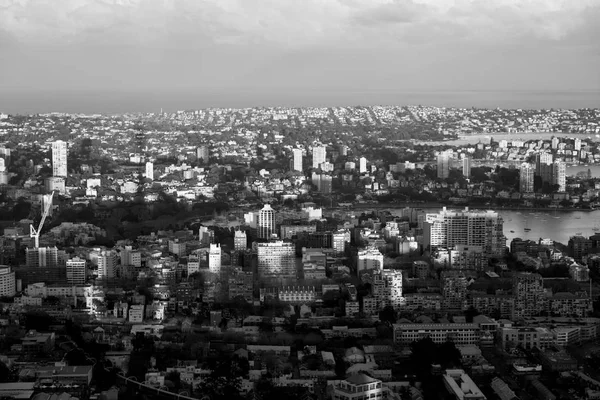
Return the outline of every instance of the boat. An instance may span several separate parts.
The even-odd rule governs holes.
[[[531,231],[531,229],[529,228],[524,228],[524,231],[527,232]]]
[[[513,233],[516,231],[512,230],[509,232]]]

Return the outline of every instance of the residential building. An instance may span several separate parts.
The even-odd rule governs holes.
[[[0,265],[0,297],[14,297],[16,293],[16,287],[15,272],[12,271],[10,266]]]
[[[295,247],[293,243],[281,241],[273,241],[265,243],[258,243],[257,247],[258,261],[258,273],[261,278],[296,278]]]
[[[145,177],[150,180],[154,180],[154,165],[152,162],[148,161],[145,166]]]
[[[357,273],[361,274],[360,273],[372,270],[376,270],[378,271],[383,269],[383,262],[384,256],[378,249],[373,247],[370,247],[365,249],[358,252],[357,257]]]
[[[280,301],[288,303],[297,304],[311,303],[315,301],[316,297],[316,291],[315,287],[301,286],[296,287],[284,287],[279,290],[278,295]]]
[[[292,152],[292,170],[295,171],[302,172],[303,170],[303,153],[301,149],[293,149]]]
[[[326,147],[324,146],[315,146],[312,150],[313,153],[312,156],[313,163],[312,164],[313,169],[319,169],[321,164],[325,162],[326,160]]]
[[[456,400],[486,400],[486,397],[465,371],[461,369],[447,369],[442,377],[444,385],[450,394],[454,396]]]
[[[345,251],[346,243],[350,243],[351,237],[350,231],[346,229],[342,229],[332,233],[332,247],[336,255],[342,255]]]
[[[449,173],[451,166],[453,155],[452,151],[442,151],[437,156],[437,177],[440,179],[445,179],[449,177]]]
[[[121,265],[128,266],[132,266],[137,268],[141,268],[142,262],[141,251],[137,250],[133,250],[132,246],[126,246],[121,250],[120,255]]]
[[[468,179],[471,175],[471,163],[472,159],[471,156],[466,155],[462,160],[462,172],[464,177]]]
[[[557,191],[560,192],[566,192],[566,162],[556,160],[552,165],[552,184],[558,186]]]
[[[67,167],[67,143],[61,140],[59,140],[52,143],[52,169],[54,177],[67,177],[68,172]]]
[[[410,323],[406,324],[402,323],[400,324],[394,324],[394,340],[396,344],[405,345],[409,345],[413,342],[429,336],[435,343],[440,344],[449,340],[453,341],[456,345],[474,345],[479,343],[480,337],[479,325],[472,323],[466,323],[462,324],[452,323]]]
[[[86,260],[82,259],[78,257],[74,257],[66,262],[66,269],[67,283],[75,285],[85,284],[87,277],[87,273]]]
[[[98,279],[111,279],[116,277],[117,256],[114,251],[110,250],[102,250],[98,256]]]
[[[238,268],[232,270],[229,276],[229,299],[232,300],[238,297],[242,298],[248,302],[252,302],[253,298],[253,273],[250,271],[243,271]]]
[[[361,400],[368,399],[383,400],[383,392],[382,381],[371,377],[363,373],[350,375],[350,376],[338,384],[334,386],[332,400]]]
[[[263,208],[258,212],[257,224],[258,232],[258,238],[263,239],[271,239],[273,234],[276,233],[275,218],[275,212],[269,204],[265,204]]]
[[[467,289],[468,281],[465,275],[460,271],[442,271],[441,278],[443,301],[443,305],[446,310],[462,310],[467,296]]]
[[[365,157],[361,157],[359,160],[359,173],[363,174],[367,172],[367,160]]]
[[[199,163],[203,164],[207,164],[209,161],[209,147],[206,145],[201,145],[203,146],[199,146],[196,150],[196,156]]]
[[[538,273],[518,273],[513,276],[512,289],[515,300],[514,308],[512,314],[512,319],[527,318],[537,315],[542,311],[546,309],[547,304],[546,293],[543,286],[543,278]]]
[[[213,244],[211,243],[209,248],[208,257],[208,261],[209,271],[212,273],[219,274],[221,271],[221,258],[222,254],[221,252],[221,248],[219,244]]]
[[[568,244],[568,248],[569,256],[573,258],[576,262],[582,262],[583,260],[589,253],[593,247],[593,241],[585,237],[577,235],[569,238]]]
[[[234,236],[234,250],[237,251],[243,251],[247,249],[247,235],[245,231],[237,230],[236,229]]]
[[[534,188],[535,168],[533,164],[527,163],[523,163],[520,167],[519,184],[519,188],[521,193],[534,193]]]
[[[59,263],[58,256],[58,249],[55,247],[41,247],[37,248],[26,248],[26,264],[28,267],[43,268],[53,268],[58,267]]]
[[[425,215],[423,243],[425,247],[431,249],[438,247],[452,247],[458,245],[481,246],[487,256],[502,256],[505,251],[506,240],[503,231],[503,219],[496,211],[470,211],[467,206],[463,211],[449,210],[445,207],[437,214],[429,213]]]

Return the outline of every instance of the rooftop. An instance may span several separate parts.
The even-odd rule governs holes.
[[[352,375],[347,378],[346,379],[346,383],[347,382],[354,385],[361,385],[373,383],[377,382],[381,382],[380,381],[367,375],[363,373],[358,373]]]

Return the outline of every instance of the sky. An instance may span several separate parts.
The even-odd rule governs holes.
[[[600,0],[0,0],[0,112],[19,113],[60,112],[152,112],[211,107],[397,105],[419,104],[466,107],[559,108],[599,107],[600,99]]]

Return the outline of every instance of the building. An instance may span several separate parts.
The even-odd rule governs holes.
[[[440,344],[449,340],[453,341],[456,345],[475,345],[479,343],[481,334],[478,324],[472,323],[466,323],[462,324],[454,323],[410,323],[406,324],[401,323],[393,325],[394,329],[394,340],[396,344],[403,345],[409,345],[413,342],[427,337],[431,338],[434,343]]]
[[[7,185],[8,183],[8,173],[6,169],[5,160],[4,158],[0,158],[0,185]]]
[[[26,264],[28,267],[43,268],[54,268],[58,267],[59,263],[58,256],[58,249],[55,247],[41,247],[37,248],[26,248]]]
[[[467,291],[468,279],[459,271],[443,271],[441,275],[442,292],[443,300],[443,307],[447,310],[462,310],[467,296]]]
[[[102,250],[98,256],[98,279],[111,279],[116,277],[117,256],[114,251],[110,250]]]
[[[231,274],[229,276],[229,299],[232,300],[236,298],[243,298],[247,302],[252,302],[253,298],[253,273],[249,271],[247,272],[237,268],[232,270]]]
[[[199,163],[203,164],[207,164],[209,161],[209,147],[206,145],[202,145],[204,146],[199,146],[196,151],[196,156]]]
[[[9,266],[4,265],[0,265],[0,297],[14,297],[16,293],[16,287],[15,272],[13,272]]]
[[[275,232],[276,234],[275,216],[275,212],[269,204],[265,204],[263,208],[258,212],[257,224],[258,232],[258,238],[263,239],[270,239]]]
[[[365,157],[361,157],[359,160],[359,173],[361,173],[362,174],[367,172],[367,160]]]
[[[425,215],[423,243],[426,248],[431,249],[439,247],[449,248],[458,245],[481,246],[486,256],[502,256],[505,252],[506,239],[503,232],[503,219],[496,211],[470,211],[467,206],[463,211],[449,210],[444,207],[438,214],[429,213]]]
[[[360,273],[372,270],[376,270],[378,271],[383,270],[383,262],[384,256],[378,249],[373,247],[370,247],[365,249],[358,252],[357,257],[357,273],[361,274]]]
[[[131,323],[143,323],[145,306],[142,304],[135,304],[130,306],[129,311],[129,316],[128,321]]]
[[[532,349],[535,347],[542,349],[547,348],[554,345],[554,335],[549,329],[540,327],[499,327],[497,331],[497,336],[499,339],[503,349],[512,348],[519,346],[525,349]]]
[[[301,286],[296,287],[284,287],[279,290],[278,296],[280,301],[288,303],[297,304],[311,303],[315,301],[316,297],[316,291],[315,287]]]
[[[152,162],[148,161],[145,166],[145,175],[146,179],[153,180],[154,180],[154,165]]]
[[[68,170],[67,169],[67,143],[63,141],[59,140],[52,143],[52,169],[54,177],[67,177]]]
[[[138,268],[140,268],[142,264],[141,251],[137,250],[133,250],[132,246],[126,246],[121,250],[120,255],[121,265],[128,266],[132,266]]]
[[[324,146],[315,146],[312,150],[313,154],[312,155],[313,164],[312,165],[313,169],[319,169],[321,164],[325,162],[326,160],[326,147]]]
[[[462,172],[464,177],[468,179],[471,175],[471,161],[472,161],[470,156],[467,155],[463,157],[462,164]]]
[[[299,224],[282,224],[280,227],[280,239],[291,239],[295,236],[302,232],[315,233],[317,229],[316,225],[312,224],[301,223]]]
[[[295,171],[302,172],[303,170],[303,153],[301,149],[293,149],[292,152],[292,170]]]
[[[391,306],[396,309],[400,307],[404,304],[403,291],[403,285],[402,270],[397,270],[385,269],[381,271],[381,285],[378,284],[374,285],[374,291],[379,298],[383,307],[387,306]]]
[[[78,257],[74,257],[66,262],[66,269],[67,283],[74,285],[86,284],[87,275],[86,260],[82,259]]]
[[[295,247],[293,243],[281,241],[272,241],[270,242],[257,244],[258,266],[258,273],[261,278],[296,278]]]
[[[237,251],[243,251],[247,249],[247,235],[245,231],[237,230],[236,229],[234,236],[234,250]]]
[[[221,270],[221,248],[219,244],[212,244],[211,242],[209,249],[208,256],[208,260],[209,270],[211,273],[220,274]]]
[[[440,179],[445,179],[449,177],[449,172],[451,167],[451,163],[453,155],[452,151],[446,151],[440,152],[437,156],[437,177]]]
[[[383,392],[382,381],[371,377],[363,373],[359,373],[350,376],[338,384],[334,386],[332,399],[337,400],[353,400],[374,399],[379,400],[383,399]]]
[[[186,242],[179,241],[179,239],[174,239],[176,240],[169,240],[168,242],[168,246],[169,252],[175,255],[180,258],[185,257],[187,254],[187,246]]]
[[[552,183],[553,167],[553,155],[550,153],[545,152],[536,154],[536,175],[541,177],[542,182]]]
[[[332,247],[336,255],[344,254],[346,246],[346,243],[350,243],[351,237],[350,231],[345,229],[341,229],[332,233]]]
[[[323,193],[331,193],[332,189],[332,176],[327,174],[322,173],[318,173],[313,171],[312,173],[311,180],[313,184],[317,189],[318,192]]]
[[[566,192],[566,162],[556,160],[552,165],[552,184],[558,186],[557,191],[560,192]]]
[[[568,250],[569,256],[573,258],[576,262],[582,262],[584,258],[588,255],[593,246],[593,241],[589,239],[578,235],[570,237],[568,244]]]
[[[55,192],[55,191],[61,194],[65,194],[66,193],[66,189],[65,178],[52,176],[45,179],[45,188],[47,192]]]
[[[469,376],[461,369],[447,369],[442,377],[444,385],[450,394],[454,396],[458,400],[486,400],[486,397]]]
[[[513,276],[512,289],[515,302],[511,319],[523,318],[527,318],[538,315],[542,311],[546,309],[547,303],[546,294],[543,285],[543,279],[540,274],[532,273],[518,273]]]
[[[534,187],[535,169],[534,165],[527,163],[522,163],[519,170],[520,171],[519,178],[519,188],[521,193],[534,193]]]

